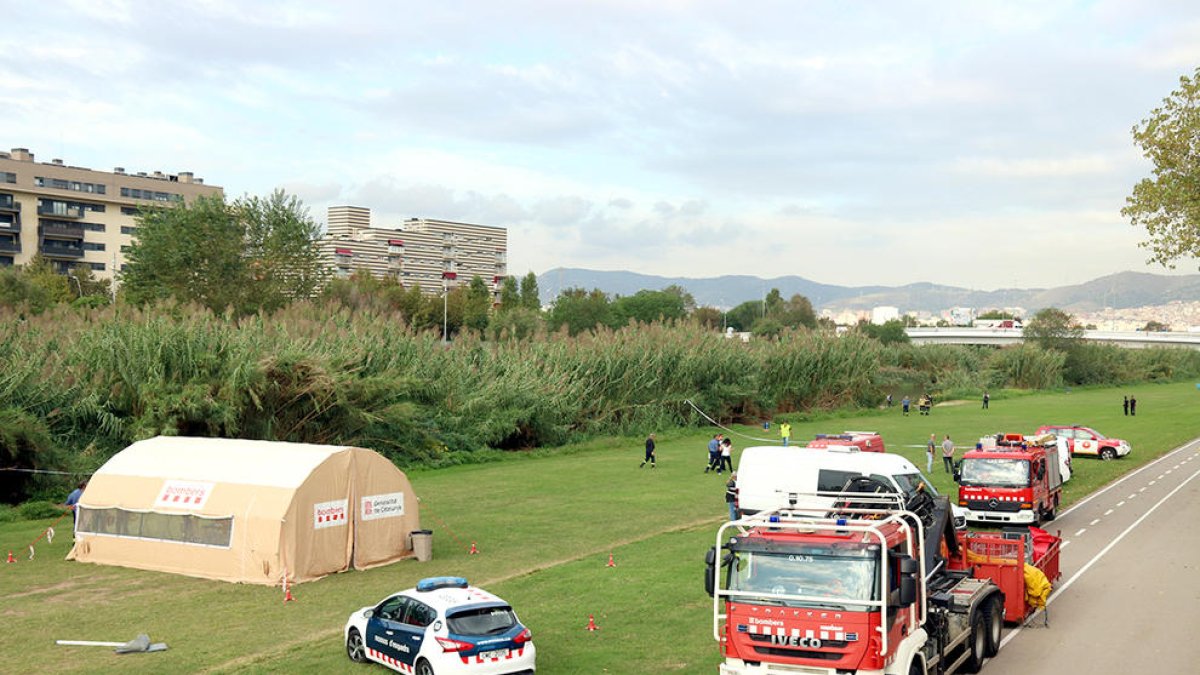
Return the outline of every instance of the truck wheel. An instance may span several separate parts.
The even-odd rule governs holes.
[[[1116,457],[1116,453],[1114,449],[1110,447],[1101,449],[1099,454],[1099,458],[1103,461],[1108,461],[1113,459]]]
[[[1003,621],[1003,607],[998,596],[993,596],[989,601],[984,614],[985,618],[986,632],[988,637],[984,652],[986,657],[995,657],[999,650],[1002,637]]]
[[[1044,521],[1052,521],[1056,519],[1057,513],[1056,513],[1058,504],[1056,500],[1051,506],[1048,511],[1044,512],[1043,517]]]
[[[971,621],[971,633],[966,646],[970,651],[968,658],[961,668],[963,673],[977,673],[982,667],[986,652],[988,639],[988,632],[983,614],[984,607],[979,607]]]

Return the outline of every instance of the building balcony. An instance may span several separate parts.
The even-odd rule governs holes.
[[[19,241],[3,239],[0,239],[0,252],[12,252],[16,253],[21,251],[21,245]]]
[[[41,234],[45,237],[53,237],[82,240],[84,237],[84,230],[81,226],[77,226],[65,224],[44,224],[40,226]]]
[[[21,224],[19,216],[0,216],[0,232],[17,233],[21,233]]]
[[[60,203],[51,203],[39,205],[37,212],[41,215],[70,218],[81,219],[84,217],[84,211],[82,207],[74,206],[70,206]]]
[[[7,212],[20,213],[21,209],[21,203],[15,200],[12,195],[0,195],[0,212]]]
[[[43,241],[39,251],[45,256],[52,258],[59,258],[80,259],[84,257],[84,252],[82,248],[54,245],[49,242]]]

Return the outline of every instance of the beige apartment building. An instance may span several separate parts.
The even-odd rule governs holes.
[[[335,277],[347,278],[357,270],[366,270],[376,277],[395,279],[407,288],[417,284],[426,295],[436,295],[460,285],[468,285],[474,276],[482,277],[497,298],[500,285],[507,274],[507,232],[505,228],[422,218],[410,218],[392,227],[372,227],[369,208],[349,206],[335,206],[328,209],[327,233],[320,246],[322,255]]]
[[[79,264],[88,265],[98,278],[112,278],[125,264],[125,254],[136,232],[135,216],[140,205],[189,202],[197,197],[223,194],[220,187],[206,185],[191,173],[165,174],[161,172],[131,174],[119,167],[109,173],[65,164],[59,158],[48,162],[35,162],[33,153],[24,148],[16,148],[9,152],[0,152],[0,266],[23,265],[40,252],[61,273]]]

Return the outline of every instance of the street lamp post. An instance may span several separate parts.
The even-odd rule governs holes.
[[[443,344],[448,343],[448,282],[444,277],[443,280]]]

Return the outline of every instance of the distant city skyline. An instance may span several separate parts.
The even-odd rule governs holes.
[[[0,67],[1,147],[20,147],[91,168],[173,172],[183,166],[223,186],[230,198],[284,188],[301,197],[319,222],[332,204],[368,206],[383,225],[413,217],[465,221],[509,229],[509,274],[577,266],[680,276],[799,274],[829,284],[905,284],[923,281],[983,290],[1062,286],[1125,270],[1172,273],[1145,263],[1144,235],[1118,213],[1134,183],[1151,172],[1128,133],[1200,63],[1200,6],[1190,2],[847,3],[766,1],[753,7],[712,1],[448,2],[405,9],[383,2],[251,4],[217,0],[184,4],[65,0],[9,12]],[[1195,273],[1196,260],[1184,260],[1178,273]]]

